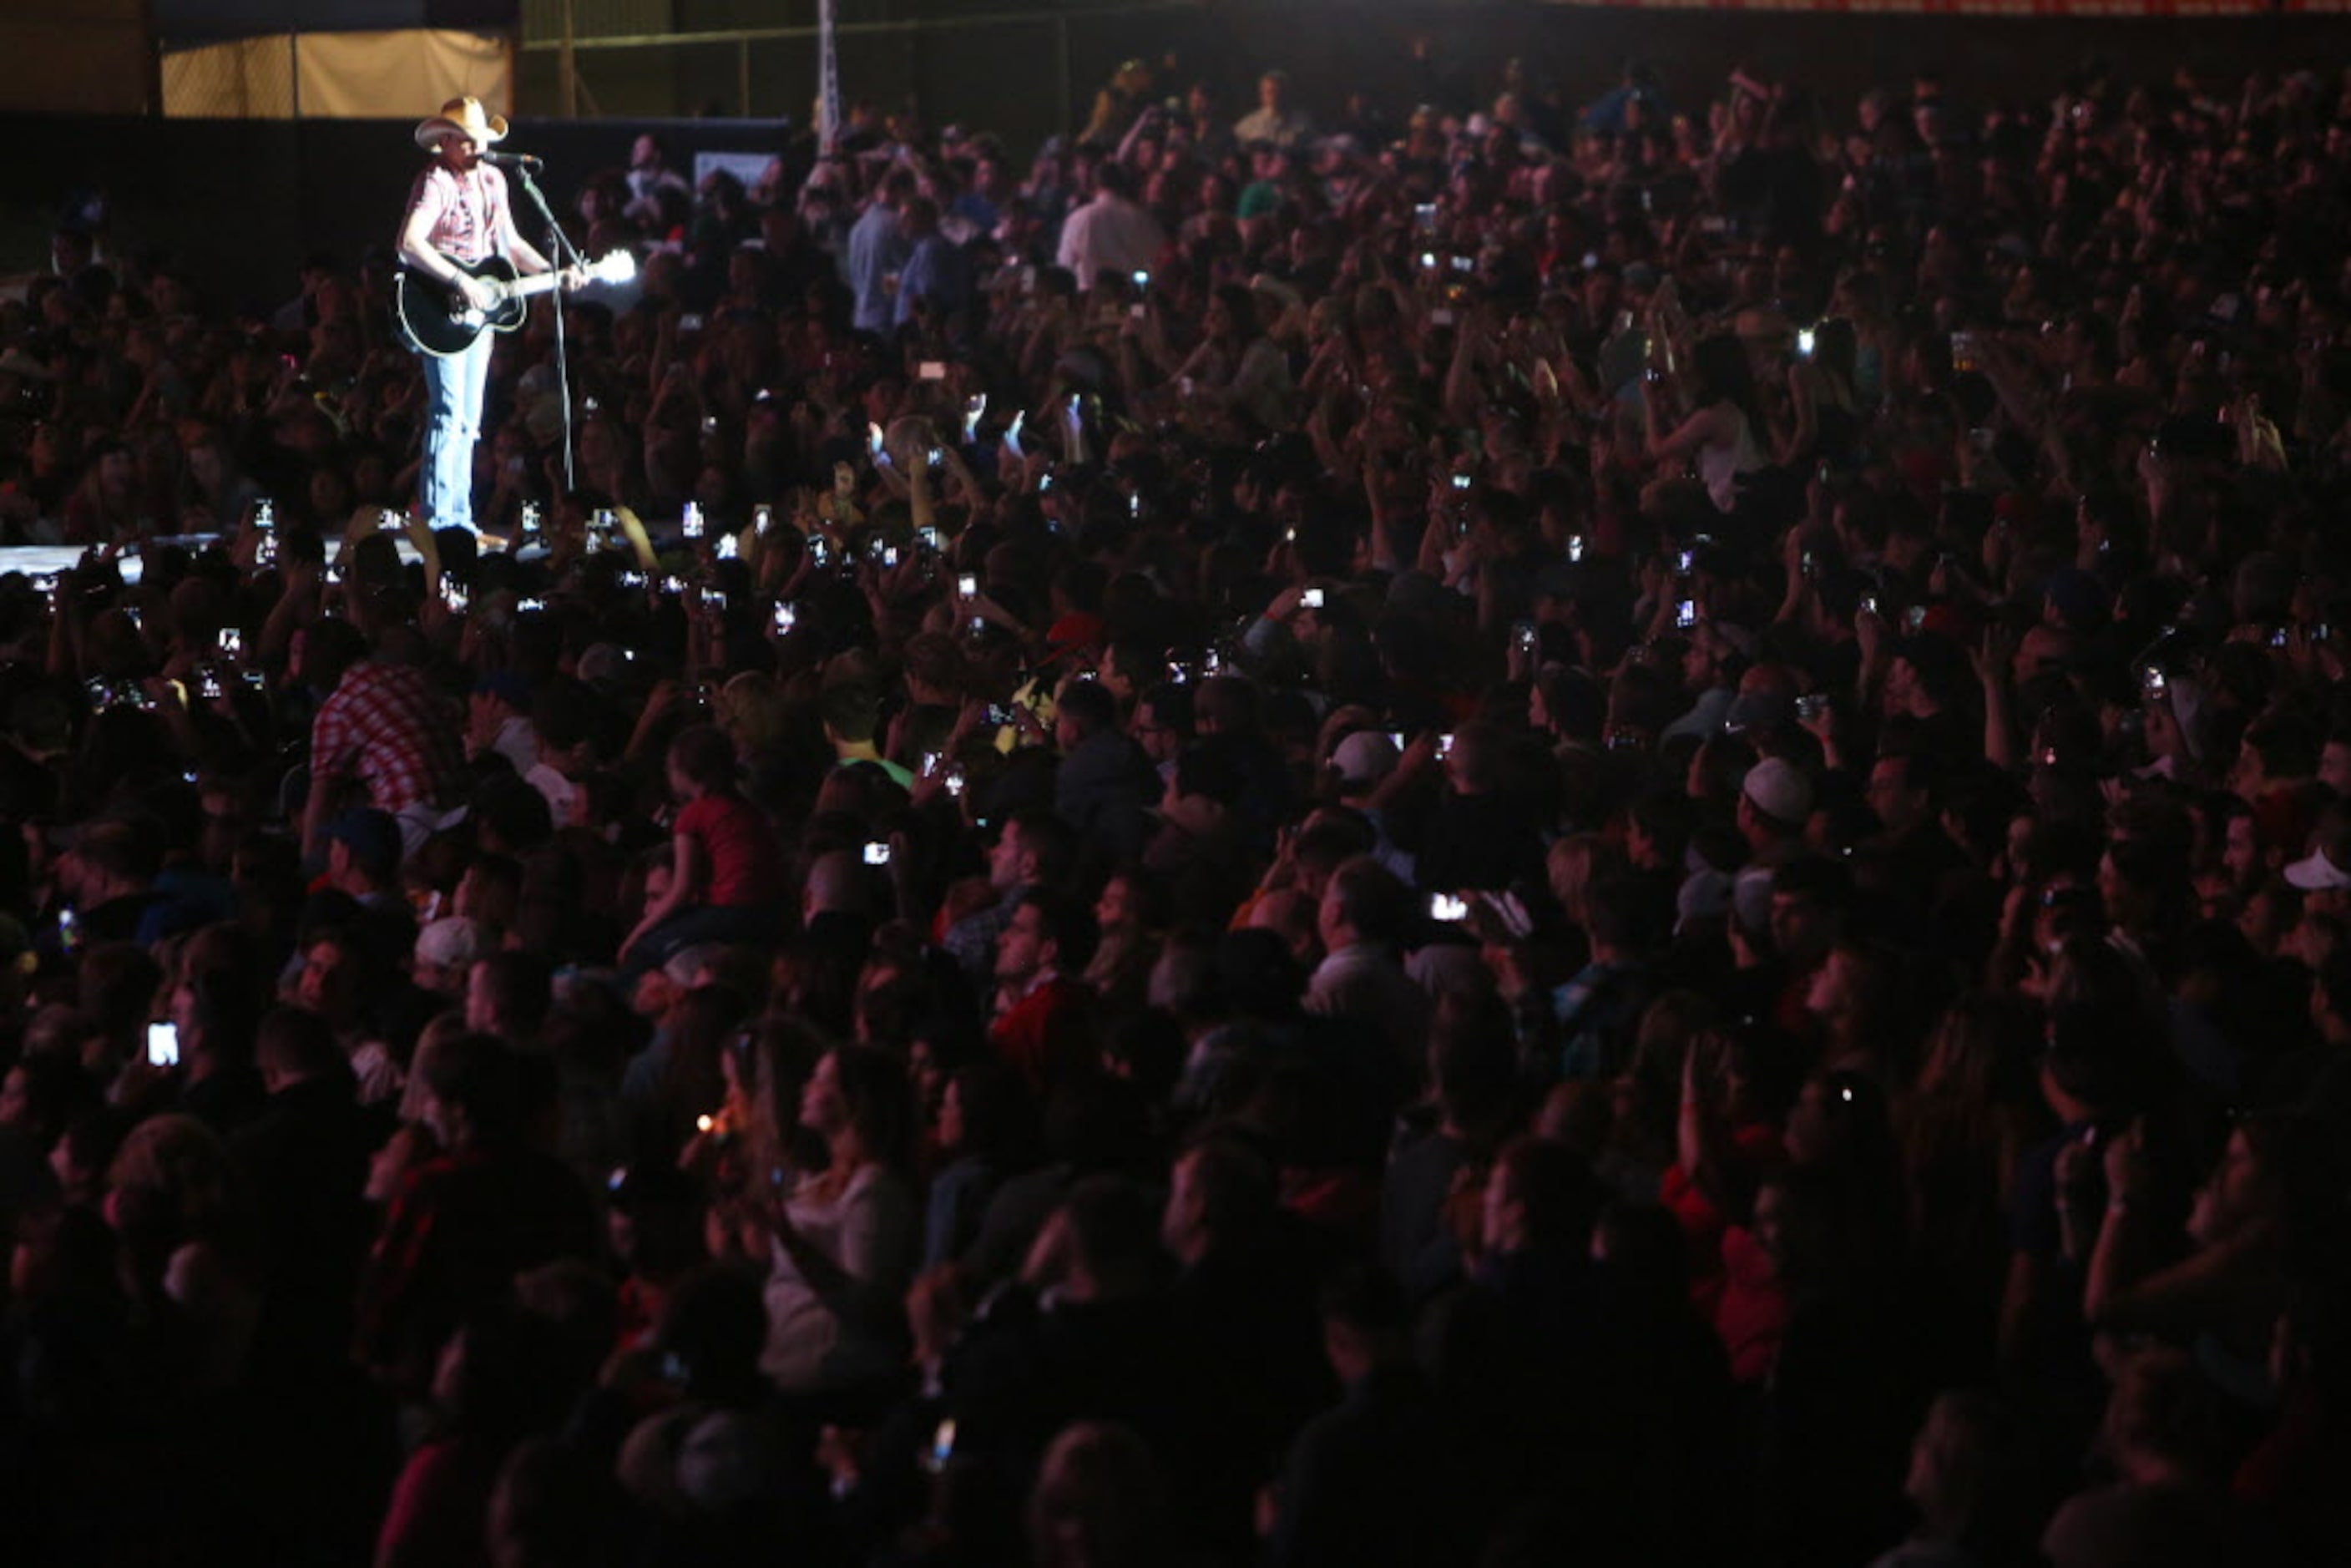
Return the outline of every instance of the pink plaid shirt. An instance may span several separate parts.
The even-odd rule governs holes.
[[[320,708],[312,725],[310,758],[313,789],[328,788],[355,775],[366,786],[372,806],[395,813],[413,805],[441,805],[454,797],[463,768],[461,717],[439,695],[422,670],[369,661],[353,665]]]
[[[428,241],[435,250],[455,260],[470,265],[506,252],[506,235],[511,229],[506,179],[499,170],[485,164],[461,175],[437,162],[420,172],[412,189],[408,214],[428,213],[433,220]]]

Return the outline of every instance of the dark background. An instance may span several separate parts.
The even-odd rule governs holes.
[[[1054,24],[973,26],[844,39],[841,67],[845,97],[920,104],[928,120],[996,129],[1023,159],[1040,139],[1083,114],[1094,89],[1124,57],[1176,53],[1184,74],[1218,83],[1238,117],[1261,66],[1287,68],[1310,110],[1328,110],[1351,86],[1368,89],[1400,113],[1413,95],[1405,40],[1426,30],[1479,89],[1489,92],[1503,60],[1523,55],[1585,101],[1607,87],[1629,56],[1653,61],[1670,98],[1702,105],[1735,63],[1814,88],[1849,121],[1851,99],[1873,84],[1905,85],[1913,68],[1932,61],[1965,103],[2045,99],[2084,59],[2103,57],[2127,80],[2162,79],[2185,64],[2229,95],[2248,69],[2316,68],[2332,80],[2351,53],[2351,16],[2132,20],[1806,15],[1759,12],[1653,12],[1551,6],[1477,7],[1218,3],[1200,9],[1069,20],[1070,101],[1062,101]],[[16,154],[0,162],[0,276],[40,268],[46,224],[71,198],[105,192],[122,235],[177,253],[215,305],[289,298],[302,256],[324,248],[353,260],[366,246],[389,244],[419,157],[409,137],[413,121],[256,122],[0,117],[0,135]],[[679,46],[642,53],[582,51],[582,75],[602,120],[540,120],[556,103],[552,54],[518,55],[517,145],[548,158],[549,196],[566,205],[582,175],[623,162],[630,139],[653,120],[684,165],[695,150],[768,151],[783,135],[776,117],[805,118],[816,78],[810,46],[781,41],[752,47],[752,121],[667,120],[703,106],[731,113],[740,106],[741,63],[734,46]],[[678,8],[695,26],[795,24],[814,7],[688,0]],[[889,10],[843,0],[850,16]]]

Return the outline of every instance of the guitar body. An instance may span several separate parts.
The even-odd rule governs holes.
[[[488,280],[502,287],[500,300],[489,310],[473,308],[455,290],[421,274],[403,269],[396,276],[394,311],[403,340],[417,352],[444,359],[464,354],[486,329],[510,332],[520,327],[528,317],[528,289],[504,290],[519,277],[513,264],[502,256],[493,256],[476,264],[451,263],[474,278]]]

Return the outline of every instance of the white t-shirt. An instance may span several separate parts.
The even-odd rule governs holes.
[[[1740,475],[1760,471],[1766,463],[1745,413],[1733,404],[1730,411],[1736,424],[1735,441],[1726,446],[1709,443],[1700,447],[1697,459],[1700,477],[1718,510],[1728,513],[1735,508],[1738,496],[1736,480]]]
[[[1108,195],[1098,195],[1093,201],[1071,213],[1063,225],[1057,254],[1058,264],[1073,274],[1081,290],[1091,288],[1102,270],[1127,273],[1153,268],[1165,245],[1165,234],[1148,212],[1137,204]]]

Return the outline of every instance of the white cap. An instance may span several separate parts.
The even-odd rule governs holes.
[[[1333,750],[1332,762],[1345,784],[1362,787],[1375,785],[1395,771],[1400,758],[1396,747],[1386,734],[1374,730],[1359,730],[1344,737]]]

